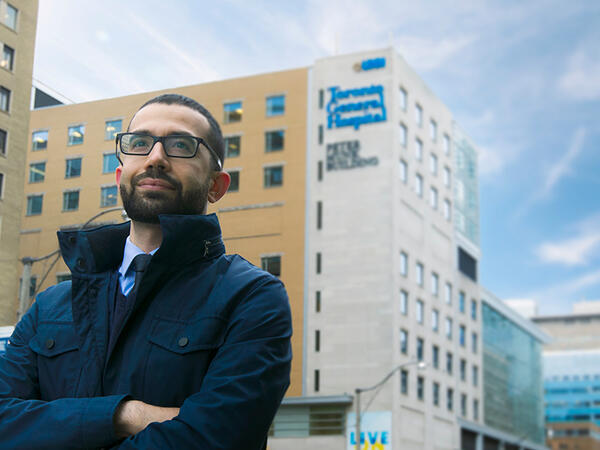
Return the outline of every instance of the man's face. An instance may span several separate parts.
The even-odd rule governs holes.
[[[213,181],[211,174],[211,154],[201,144],[195,157],[191,158],[175,158],[167,156],[161,142],[157,142],[147,156],[129,155],[120,155],[124,164],[116,169],[116,176],[124,208],[131,219],[138,222],[158,223],[158,214],[203,214],[206,210],[208,193]],[[165,136],[173,134],[189,134],[206,139],[209,129],[209,124],[206,118],[198,112],[185,106],[154,103],[143,108],[137,112],[130,125],[129,132],[141,132],[157,136]]]

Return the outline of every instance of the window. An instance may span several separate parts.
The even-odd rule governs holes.
[[[278,130],[274,131],[270,131],[265,133],[265,152],[269,152],[280,151],[284,149],[284,130]]]
[[[317,252],[316,255],[316,273],[319,274],[321,273],[322,269],[322,261],[321,252]]]
[[[232,170],[228,172],[230,176],[231,180],[228,190],[228,192],[238,192],[239,190],[240,176],[240,172],[238,171]]]
[[[471,318],[474,320],[478,319],[477,318],[477,302],[475,299],[471,299]]]
[[[478,371],[478,367],[474,365],[473,367],[472,365],[472,380],[473,386],[478,386],[478,379],[479,375]]]
[[[1,155],[5,156],[7,151],[7,133],[4,129],[0,129],[0,155]]]
[[[438,203],[438,192],[436,188],[432,187],[430,189],[430,202],[431,206],[433,209],[437,209]]]
[[[432,366],[436,369],[440,368],[439,367],[439,348],[437,345],[433,345],[432,348]]]
[[[432,295],[437,297],[439,293],[439,277],[437,273],[433,272],[431,274],[431,289]]]
[[[439,311],[435,309],[432,309],[431,319],[432,325],[432,330],[436,332],[438,332],[439,328]]]
[[[477,282],[477,260],[460,247],[458,247],[458,268],[460,272],[472,280]]]
[[[422,141],[418,138],[416,138],[415,141],[415,158],[420,161],[422,160],[423,156],[423,145]]]
[[[403,160],[400,160],[400,178],[402,182],[406,184],[407,183],[408,171],[407,163]]]
[[[323,109],[324,105],[324,91],[323,89],[319,89],[319,95],[318,99],[319,109]]]
[[[123,120],[119,119],[118,120],[114,120],[106,121],[105,124],[105,140],[111,140],[115,139],[116,134],[122,131],[122,121]]]
[[[439,406],[439,390],[440,386],[439,383],[435,382],[434,382],[432,386],[432,391],[433,403],[435,406]]]
[[[445,285],[445,300],[447,304],[451,304],[452,300],[452,286],[450,283],[446,282]]]
[[[44,150],[47,148],[48,136],[48,130],[43,130],[41,131],[36,131],[32,133],[32,151]]]
[[[0,199],[4,198],[3,197],[4,189],[4,174],[0,172]]]
[[[74,211],[78,210],[79,202],[79,191],[67,191],[63,193],[63,211]]]
[[[466,381],[466,366],[467,364],[465,359],[461,359],[460,362],[460,377],[461,381]]]
[[[320,373],[318,369],[314,370],[314,388],[315,392],[318,392],[320,388]]]
[[[417,103],[415,105],[415,120],[418,126],[420,127],[422,126],[423,118],[423,110],[421,106]]]
[[[432,141],[436,141],[437,137],[437,123],[435,120],[431,119],[430,120],[430,137]]]
[[[422,287],[424,284],[424,267],[422,263],[418,262],[416,264],[416,281],[418,285]]]
[[[322,181],[323,177],[323,161],[318,161],[317,179],[318,181]]]
[[[1,86],[0,87],[0,110],[2,110],[6,112],[9,112],[10,107],[10,103],[11,91]]]
[[[408,133],[407,128],[405,124],[401,123],[400,126],[400,142],[402,146],[402,147],[406,148],[407,144],[407,137]]]
[[[75,126],[68,127],[68,141],[67,145],[69,146],[82,144],[84,141],[85,129],[85,125],[79,125]]]
[[[238,122],[242,121],[243,110],[241,101],[236,102],[226,103],[224,105],[224,124]]]
[[[451,174],[450,167],[449,169],[446,165],[444,168],[443,179],[444,184],[446,187],[450,187],[451,178]]]
[[[472,351],[473,353],[477,353],[478,349],[478,337],[477,333],[473,332],[472,335]]]
[[[400,329],[400,349],[401,353],[406,354],[408,353],[408,333],[407,331],[402,329],[401,331]]]
[[[451,388],[447,388],[447,407],[448,411],[452,411],[453,409],[453,389]]]
[[[479,401],[476,399],[474,399],[473,402],[473,418],[474,420],[478,420],[479,418]]]
[[[270,167],[264,167],[264,187],[277,187],[282,186],[283,182],[283,166],[274,166]]]
[[[6,5],[6,9],[4,18],[3,23],[10,28],[14,30],[16,30],[17,25],[17,21],[18,11],[16,8],[11,5],[7,3]]]
[[[424,379],[422,376],[418,376],[417,379],[417,398],[420,400],[424,400]]]
[[[323,208],[322,201],[318,201],[317,204],[317,229],[320,230],[322,229],[322,210]]]
[[[103,173],[114,173],[116,169],[119,165],[119,162],[114,152],[110,152],[112,153],[107,153],[103,155]]]
[[[405,252],[401,252],[400,255],[400,271],[401,275],[406,276],[407,276],[408,272],[408,256]]]
[[[461,394],[461,415],[464,417],[466,417],[467,413],[467,398],[466,394]]]
[[[14,60],[14,49],[13,49],[5,44],[4,43],[3,50],[2,59],[0,62],[0,66],[6,69],[11,71],[13,70]]]
[[[416,194],[420,197],[422,197],[423,193],[423,179],[421,175],[420,174],[416,174],[415,179],[415,190]]]
[[[424,340],[421,338],[417,338],[417,345],[416,349],[417,359],[419,361],[423,361],[424,357]]]
[[[26,215],[29,216],[34,215],[38,215],[42,213],[43,195],[31,195],[27,196],[27,208]]]
[[[452,374],[453,370],[453,357],[452,353],[448,352],[447,351],[446,358],[446,371],[448,374]]]
[[[422,300],[417,300],[416,305],[416,319],[419,324],[423,324],[424,316],[424,304]]]
[[[460,325],[459,328],[459,342],[462,347],[465,347],[466,343],[466,339],[465,335],[466,333],[466,329],[464,325]]]
[[[229,136],[224,138],[225,157],[227,158],[236,157],[240,156],[241,146],[241,136]]]
[[[443,210],[444,214],[444,218],[448,221],[452,220],[451,219],[451,204],[449,200],[448,199],[444,199],[444,206]]]
[[[446,337],[451,340],[452,338],[452,319],[450,318],[446,318],[445,325],[445,329]]]
[[[400,389],[402,394],[408,394],[408,372],[405,370],[401,370]]]
[[[320,330],[315,330],[315,352],[320,352]]]
[[[444,134],[443,141],[443,146],[444,152],[447,156],[450,152],[450,139],[448,135],[446,134]]]
[[[261,257],[261,268],[275,276],[279,277],[281,274],[281,255],[275,255],[273,256],[269,256]]]
[[[399,92],[399,102],[400,106],[403,111],[406,111],[407,107],[407,91],[402,87],[400,87]]]
[[[77,177],[81,176],[81,168],[82,160],[83,159],[79,158],[66,159],[66,165],[65,178],[70,178]]]
[[[270,117],[270,116],[274,116],[283,115],[285,111],[285,95],[279,95],[275,96],[271,96],[266,98],[266,115]]]
[[[430,172],[435,175],[437,174],[438,166],[438,159],[436,155],[432,153],[430,155]]]
[[[315,294],[315,312],[317,313],[321,312],[321,291],[316,291]]]
[[[400,311],[403,315],[407,315],[408,313],[408,294],[406,291],[402,290],[400,292]]]
[[[465,293],[462,291],[460,291],[459,294],[459,311],[462,313],[466,312],[465,311]]]
[[[108,186],[101,188],[101,207],[115,206],[117,203],[117,186]]]
[[[29,166],[29,183],[33,183],[40,182],[44,181],[45,177],[45,172],[46,162],[39,162],[37,163],[31,163]]]
[[[318,127],[318,143],[319,145],[323,144],[324,136],[324,129],[322,124],[321,123]]]

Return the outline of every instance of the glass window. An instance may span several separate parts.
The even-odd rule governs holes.
[[[11,5],[7,3],[6,8],[4,20],[4,24],[8,26],[10,28],[14,30],[16,30],[17,25],[17,21],[18,11],[16,8]]]
[[[407,163],[403,160],[400,160],[400,178],[402,182],[406,184],[407,183],[408,171]]]
[[[477,353],[478,349],[478,337],[477,333],[473,332],[472,335],[472,351],[473,353]]]
[[[423,110],[421,106],[417,103],[415,105],[415,120],[418,126],[422,126],[423,118]]]
[[[423,286],[424,284],[424,267],[422,263],[418,262],[416,264],[416,281],[419,286]]]
[[[407,145],[407,135],[408,133],[407,128],[405,124],[401,123],[400,126],[400,142],[403,147],[406,147]]]
[[[478,378],[479,376],[478,371],[478,367],[474,365],[473,367],[472,365],[472,380],[473,386],[478,386]]]
[[[452,374],[453,372],[453,356],[451,352],[447,352],[446,357],[446,371],[448,374]]]
[[[450,187],[451,178],[451,174],[450,167],[449,169],[446,165],[444,168],[444,173],[443,178],[444,184],[446,187]]]
[[[117,203],[117,186],[111,186],[107,187],[101,187],[101,207],[115,206]]]
[[[119,165],[119,162],[117,158],[115,153],[107,153],[103,155],[103,173],[114,173],[116,169]]]
[[[423,179],[421,175],[420,174],[416,174],[415,177],[415,190],[418,196],[421,197],[422,197],[423,193]]]
[[[417,352],[417,358],[419,361],[423,361],[424,357],[424,340],[421,338],[417,338],[417,349],[416,354]]]
[[[275,131],[270,131],[265,133],[265,151],[268,152],[281,151],[284,147],[284,130],[279,130]]]
[[[320,371],[317,369],[315,369],[314,372],[314,390],[315,392],[319,392],[320,388]]]
[[[466,381],[466,368],[467,364],[465,359],[461,359],[460,362],[460,377],[461,381]]]
[[[48,138],[48,130],[42,130],[40,131],[36,131],[32,133],[32,151],[44,150],[47,148]]]
[[[434,142],[437,138],[437,123],[435,120],[431,119],[430,120],[430,137]]]
[[[66,165],[65,178],[70,178],[77,177],[81,176],[81,172],[82,160],[81,158],[66,159]]]
[[[275,276],[279,277],[281,274],[281,258],[280,254],[275,256],[261,257],[261,265],[262,269],[270,273]]]
[[[466,333],[466,329],[464,325],[460,325],[459,328],[459,342],[462,347],[464,347],[466,344],[466,339],[465,335]]]
[[[444,153],[447,155],[450,153],[450,139],[448,135],[444,133],[443,142]]]
[[[436,155],[432,153],[430,155],[430,170],[433,175],[437,174],[438,163],[438,159]]]
[[[407,253],[401,251],[400,256],[400,274],[404,276],[407,276],[408,272],[408,257]]]
[[[401,331],[400,329],[400,349],[401,353],[406,354],[408,353],[408,333],[407,331],[402,329]]]
[[[0,62],[0,66],[6,69],[11,71],[13,70],[14,58],[14,49],[13,49],[5,44],[3,48],[2,60]]]
[[[439,406],[439,389],[440,387],[439,383],[435,382],[434,382],[432,386],[433,387],[432,391],[433,403],[435,406]]]
[[[43,195],[28,195],[27,198],[27,209],[26,214],[27,216],[34,215],[38,215],[42,213]]]
[[[231,182],[228,189],[228,192],[238,192],[239,190],[239,186],[240,172],[238,171],[230,171],[228,172],[231,178]]]
[[[400,293],[400,310],[403,315],[407,315],[408,313],[408,292],[401,290]]]
[[[415,141],[415,158],[420,161],[422,160],[423,156],[423,145],[422,141],[418,138],[416,138]]]
[[[115,139],[116,134],[122,131],[122,121],[123,120],[119,119],[118,120],[114,120],[108,121],[105,122],[105,140],[111,140]]]
[[[317,312],[317,313],[321,311],[321,291],[316,291],[315,294],[315,312]]]
[[[436,296],[437,297],[439,293],[439,277],[437,273],[433,272],[431,274],[431,289],[432,295]]]
[[[226,103],[224,105],[224,124],[238,122],[242,120],[243,110],[241,101],[236,102]]]
[[[463,313],[465,312],[465,293],[462,291],[460,291],[459,294],[459,311]]]
[[[274,116],[283,115],[285,111],[285,95],[279,95],[267,97],[266,102],[266,116]]]
[[[431,319],[432,323],[432,330],[436,332],[439,330],[439,311],[433,308],[432,313]]]
[[[474,420],[478,420],[479,418],[479,401],[476,399],[474,399],[473,402],[473,418]]]
[[[0,129],[0,155],[6,155],[7,149],[7,133],[4,129]]]
[[[37,163],[31,163],[29,167],[29,183],[33,183],[40,182],[44,181],[45,177],[45,172],[46,162],[39,162]]]
[[[10,103],[11,91],[1,86],[0,87],[0,110],[2,110],[6,112],[8,112],[10,108]]]
[[[467,413],[466,409],[467,407],[467,398],[466,394],[461,394],[461,415],[464,417],[466,417]]]
[[[323,144],[324,134],[324,128],[322,124],[319,124],[318,129],[318,143],[319,145]]]
[[[422,324],[424,319],[424,304],[422,300],[417,300],[416,305],[416,319],[418,323]]]
[[[418,376],[417,379],[417,397],[419,400],[423,400],[424,398],[424,379],[422,376]]]
[[[471,302],[471,318],[474,320],[478,319],[477,318],[477,301],[474,299],[472,299]]]
[[[432,348],[432,364],[435,369],[438,369],[439,367],[439,348],[437,345],[433,345]]]
[[[449,221],[451,220],[451,204],[449,200],[448,199],[444,199],[444,218]]]
[[[78,210],[79,202],[79,191],[69,191],[63,193],[63,211],[73,211]]]
[[[4,174],[2,173],[0,173],[0,199],[3,198],[4,186]]]
[[[283,166],[275,166],[271,167],[264,167],[264,187],[277,187],[282,186],[283,182]]]
[[[320,352],[320,340],[321,342],[320,335],[320,330],[315,330],[315,352]]]
[[[75,126],[68,127],[68,141],[67,145],[71,146],[72,145],[78,145],[83,143],[84,141],[85,129],[85,125],[79,125]]]
[[[241,148],[241,136],[229,136],[224,138],[225,157],[227,158],[236,157],[240,156]]]
[[[404,88],[400,87],[399,92],[399,100],[400,106],[403,111],[406,111],[407,105],[407,92]]]
[[[319,109],[323,109],[324,105],[324,91],[323,89],[319,89],[319,95],[318,99]]]
[[[445,300],[447,304],[451,304],[452,300],[452,286],[450,283],[446,282],[445,285]]]
[[[316,255],[316,273],[319,274],[321,273],[322,269],[322,256],[321,252],[317,252]]]
[[[446,318],[445,325],[445,332],[446,336],[448,339],[452,339],[452,319],[450,318]]]
[[[405,370],[401,370],[401,374],[400,389],[402,394],[408,394],[408,372]]]
[[[430,202],[431,206],[433,209],[437,209],[438,203],[438,192],[436,188],[432,187],[430,189]]]

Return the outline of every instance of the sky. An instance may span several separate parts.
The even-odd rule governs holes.
[[[102,1],[40,0],[33,78],[75,103],[305,66],[321,57],[394,46],[448,108],[479,149],[480,243],[482,254],[479,268],[481,284],[502,299],[525,298],[537,300],[540,314],[569,313],[573,302],[600,298],[600,2],[571,0],[477,1],[336,0],[271,2],[264,1],[106,0]]]

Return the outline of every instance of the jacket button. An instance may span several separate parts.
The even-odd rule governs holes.
[[[189,343],[189,339],[186,337],[181,337],[178,342],[178,344],[180,347],[184,347]]]
[[[76,243],[76,239],[75,236],[70,236],[68,239],[70,244],[74,244]]]
[[[53,339],[50,338],[45,341],[45,345],[47,349],[52,349],[54,347],[55,343],[54,339]]]

